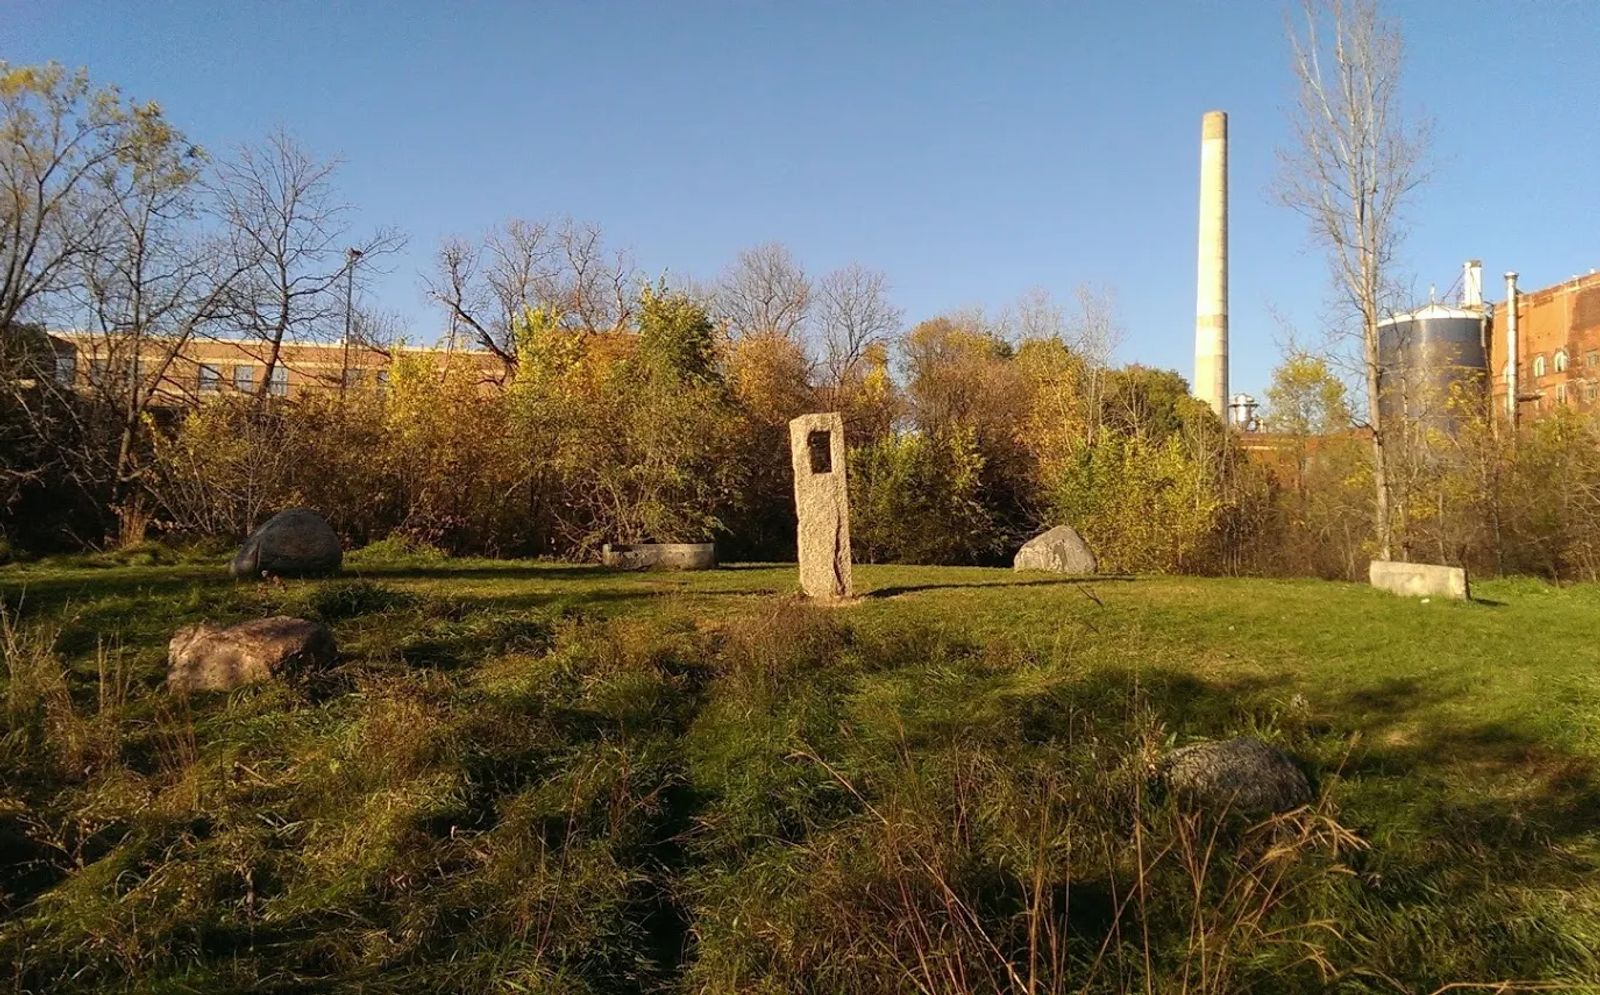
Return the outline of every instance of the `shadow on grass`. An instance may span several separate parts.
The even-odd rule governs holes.
[[[1572,888],[1600,873],[1600,855],[1593,843],[1600,826],[1600,763],[1552,744],[1534,730],[1505,719],[1452,724],[1438,707],[1452,697],[1420,680],[1407,677],[1352,691],[1334,711],[1350,715],[1366,737],[1339,770],[1349,789],[1347,814],[1369,838],[1385,833],[1406,841],[1383,858],[1389,889],[1417,888],[1414,901],[1441,903],[1433,887],[1456,893],[1442,901],[1462,904],[1465,916],[1480,912],[1492,921],[1502,899],[1493,896],[1509,890]],[[1481,882],[1470,886],[1463,874]]]
[[[1098,575],[1091,577],[1068,577],[1019,581],[999,580],[992,582],[936,583],[908,585],[897,585],[874,589],[861,596],[868,598],[887,598],[905,594],[932,590],[953,589],[983,589],[1057,586],[1086,588],[1102,582],[1121,583],[1132,583],[1136,578],[1130,575]]]
[[[344,574],[367,579],[432,580],[464,579],[527,580],[575,580],[624,574],[628,572],[595,564],[566,563],[531,561],[508,561],[502,566],[465,566],[447,561],[437,564],[353,564],[345,567]]]
[[[1187,673],[1140,674],[1140,689],[1151,710],[1180,735],[1232,736],[1265,720],[1313,778],[1334,790],[1340,818],[1371,847],[1352,855],[1362,927],[1373,940],[1363,967],[1403,980],[1409,990],[1430,991],[1463,979],[1457,971],[1495,970],[1502,976],[1542,982],[1600,978],[1600,921],[1594,917],[1600,877],[1600,760],[1562,745],[1540,724],[1515,715],[1454,721],[1448,706],[1468,692],[1441,688],[1421,678],[1395,678],[1352,689],[1320,709],[1332,722],[1284,718],[1276,703],[1286,688],[1273,680],[1217,683]],[[1462,959],[1444,967],[1437,944],[1457,949]],[[1118,697],[1115,679],[1102,684],[1108,702]]]
[[[1450,697],[1435,686],[1415,677],[1397,677],[1384,680],[1376,684],[1351,690],[1344,697],[1339,709],[1341,714],[1355,713],[1363,717],[1371,716],[1386,724],[1400,723],[1411,713],[1419,709],[1435,707]]]
[[[115,569],[102,573],[87,571],[64,576],[49,574],[0,576],[0,601],[14,607],[20,602],[26,611],[53,609],[70,600],[93,599],[112,596],[143,594],[162,596],[188,589],[199,583],[216,582],[217,586],[231,589],[236,585],[227,575],[226,567],[195,566]]]

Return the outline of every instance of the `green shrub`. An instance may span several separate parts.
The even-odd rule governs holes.
[[[1072,523],[1096,552],[1103,569],[1133,572],[1180,572],[1194,562],[1215,528],[1221,498],[1204,465],[1195,459],[1182,437],[1175,434],[1162,441],[1104,433],[1092,445],[1081,446],[1059,474],[1049,498],[1052,521]]]
[[[345,566],[356,568],[371,566],[419,565],[435,564],[444,561],[448,555],[444,550],[416,538],[397,533],[352,551],[344,557]]]
[[[865,562],[943,564],[985,561],[999,550],[1001,539],[994,520],[981,499],[984,460],[971,429],[959,429],[933,436],[920,433],[893,434],[850,452],[852,551]]]

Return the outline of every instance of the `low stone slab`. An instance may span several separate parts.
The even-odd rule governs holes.
[[[602,550],[602,562],[605,566],[629,570],[704,570],[716,568],[717,562],[714,543],[647,543],[643,544],[605,544]]]
[[[1308,804],[1312,799],[1310,785],[1304,774],[1286,753],[1259,740],[1243,737],[1230,740],[1198,743],[1169,752],[1161,761],[1161,774],[1169,789],[1183,801],[1213,816],[1220,816],[1228,812],[1251,816],[1276,814]]]
[[[225,627],[206,623],[180,629],[169,643],[168,689],[176,692],[221,691],[291,673],[297,673],[333,663],[338,653],[331,632],[318,622],[284,616],[276,616]]]
[[[1051,529],[1025,543],[1014,558],[1014,571],[1034,570],[1064,574],[1085,575],[1097,573],[1098,567],[1097,557],[1077,532],[1070,526],[1062,525]]]
[[[1369,580],[1373,587],[1400,595],[1418,597],[1436,597],[1458,600],[1470,600],[1468,578],[1464,568],[1439,565],[1380,560],[1375,560],[1370,563]]]
[[[289,508],[275,515],[260,526],[250,535],[231,564],[230,571],[235,578],[258,578],[264,575],[289,577],[337,574],[342,564],[342,549],[338,536],[323,517],[307,508]]]

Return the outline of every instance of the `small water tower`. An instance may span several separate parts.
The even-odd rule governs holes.
[[[1250,432],[1258,431],[1260,423],[1257,414],[1259,405],[1254,397],[1246,393],[1241,392],[1233,395],[1228,407],[1229,415],[1229,423],[1243,431]]]

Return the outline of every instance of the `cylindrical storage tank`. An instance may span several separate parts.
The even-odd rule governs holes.
[[[1418,426],[1453,431],[1466,413],[1461,406],[1481,403],[1487,381],[1483,311],[1432,304],[1421,309],[1384,320],[1379,325],[1379,363],[1381,371],[1380,410],[1387,428],[1402,419]]]

